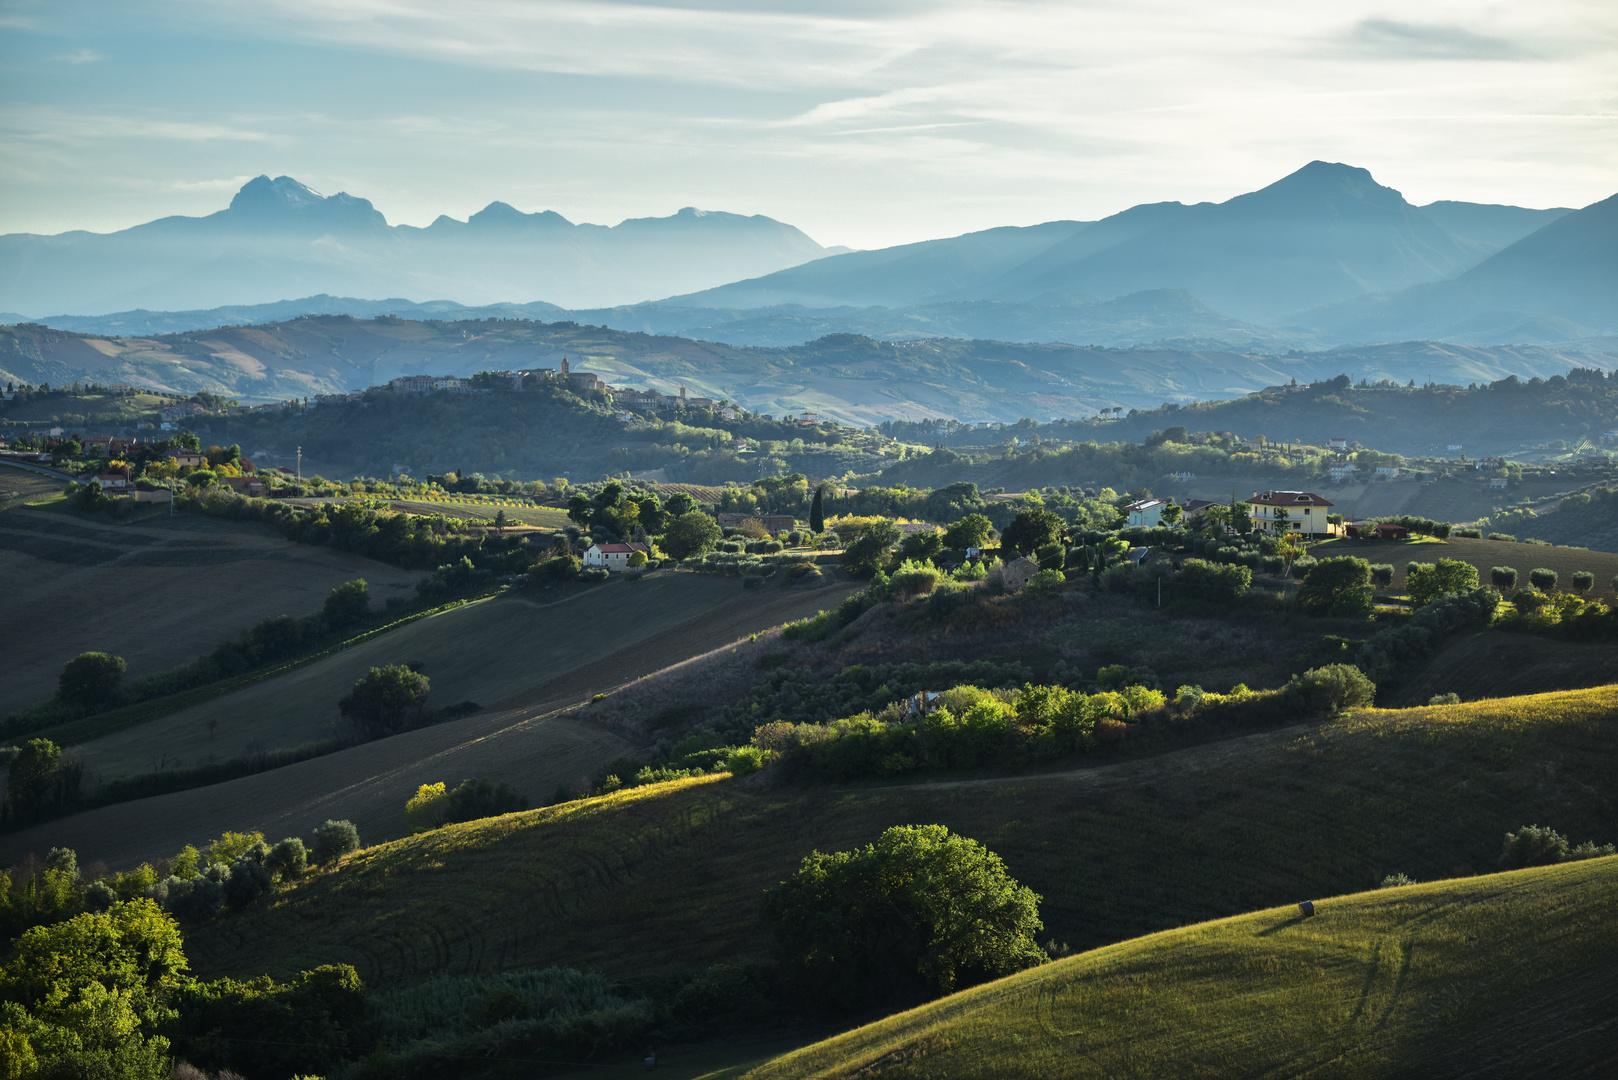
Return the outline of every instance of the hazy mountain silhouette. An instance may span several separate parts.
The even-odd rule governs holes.
[[[1618,194],[1560,217],[1451,280],[1415,287],[1395,294],[1366,297],[1311,313],[1304,320],[1339,340],[1388,340],[1395,337],[1511,341],[1569,340],[1618,331]]]
[[[1570,208],[1533,209],[1499,204],[1482,204],[1447,200],[1426,204],[1419,209],[1457,239],[1472,244],[1485,253],[1492,253],[1512,244],[1557,219],[1573,212]]]
[[[110,234],[72,232],[50,237],[19,233],[0,237],[0,308],[36,313],[65,311],[89,314],[129,308],[197,309],[230,304],[250,304],[315,293],[373,296],[456,297],[461,304],[541,298],[575,306],[627,303],[777,270],[823,256],[827,251],[794,227],[763,217],[685,209],[670,217],[631,219],[616,226],[576,225],[551,211],[527,215],[497,201],[463,222],[442,216],[426,229],[390,225],[369,201],[343,193],[324,197],[291,178],[261,176],[244,185],[227,208],[202,218],[168,217]]]

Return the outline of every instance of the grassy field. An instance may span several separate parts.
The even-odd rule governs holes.
[[[437,649],[424,657],[429,676],[444,679],[442,703],[470,698],[485,706],[483,712],[226,783],[103,807],[0,837],[0,866],[59,845],[74,847],[85,861],[102,860],[121,866],[167,855],[228,829],[256,828],[275,835],[306,834],[328,816],[351,819],[371,843],[405,834],[401,808],[419,784],[483,776],[513,785],[534,803],[545,801],[559,784],[578,782],[630,748],[625,734],[556,714],[597,694],[840,601],[847,585],[807,591],[773,589],[743,592],[735,580],[684,573],[580,590],[545,609],[517,596],[478,605],[489,629],[453,619],[453,612],[404,627],[335,657],[349,681],[371,661],[412,659],[397,636],[419,626],[432,636],[413,639]],[[334,707],[327,691],[347,688],[324,660],[241,691],[234,708],[241,717],[275,709],[287,725],[274,745],[289,745],[303,731],[326,731],[276,696],[293,697],[321,717]],[[156,756],[171,739],[187,759],[209,741],[198,717],[176,716],[116,734],[124,760],[135,767]],[[90,743],[84,753],[92,763],[112,751]],[[638,635],[636,621],[662,625],[656,634]],[[226,711],[213,741],[217,746],[234,715]],[[375,647],[375,659],[356,653]]]
[[[207,974],[287,974],[318,963],[353,962],[367,981],[409,982],[443,972],[469,973],[554,964],[595,968],[619,975],[682,971],[768,952],[769,942],[757,919],[758,900],[812,850],[843,850],[871,841],[892,824],[937,823],[990,845],[1019,880],[1041,894],[1047,934],[1079,950],[1302,898],[1369,888],[1394,871],[1425,880],[1492,870],[1504,832],[1529,822],[1550,825],[1580,840],[1618,841],[1618,808],[1611,802],[1611,777],[1618,773],[1618,686],[1596,690],[1400,711],[1374,710],[1340,721],[1267,733],[1146,758],[1045,775],[835,788],[774,787],[758,779],[700,778],[461,825],[367,849],[336,871],[316,874],[279,899],[195,932],[187,951]]]
[[[1441,543],[1407,543],[1395,541],[1364,541],[1346,538],[1321,543],[1311,548],[1310,554],[1321,558],[1339,555],[1354,555],[1375,563],[1391,563],[1395,569],[1395,589],[1403,589],[1408,561],[1433,562],[1441,558],[1458,559],[1479,568],[1480,584],[1489,585],[1491,569],[1496,566],[1509,566],[1518,570],[1518,585],[1527,585],[1529,570],[1542,567],[1558,571],[1560,589],[1571,592],[1573,574],[1584,569],[1595,574],[1595,585],[1588,595],[1611,602],[1614,598],[1613,579],[1618,573],[1618,554],[1577,548],[1453,537]]]
[[[0,622],[6,629],[6,677],[0,681],[0,713],[50,697],[63,663],[86,650],[105,650],[126,658],[131,679],[185,663],[264,618],[284,614],[300,616],[319,609],[328,591],[345,581],[364,577],[377,605],[392,596],[411,596],[419,574],[328,548],[292,543],[262,526],[191,515],[159,516],[122,522],[98,514],[18,508],[0,514]]]
[[[1618,1057],[1618,857],[1317,900],[1317,915],[1307,920],[1291,905],[1137,939],[1057,962],[964,992],[791,1053],[744,1074],[752,1080],[831,1078],[1075,1077],[1392,1076],[1597,1076]]]
[[[0,468],[0,510],[11,509],[24,505],[30,500],[59,493],[64,489],[64,481],[22,469],[7,466]]]

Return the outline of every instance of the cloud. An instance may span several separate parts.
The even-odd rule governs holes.
[[[1346,38],[1349,46],[1391,58],[1419,58],[1469,60],[1504,60],[1528,58],[1534,54],[1524,43],[1481,33],[1457,25],[1423,24],[1404,22],[1386,18],[1363,19],[1351,29]]]
[[[75,53],[56,56],[53,59],[75,65],[102,61],[105,57],[93,49],[85,48]]]

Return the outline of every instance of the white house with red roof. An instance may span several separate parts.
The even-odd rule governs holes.
[[[1257,491],[1248,501],[1252,508],[1252,519],[1256,530],[1276,534],[1283,532],[1299,533],[1312,537],[1332,533],[1326,517],[1333,504],[1317,494],[1300,491]]]
[[[638,552],[644,556],[649,554],[647,545],[637,542],[593,544],[584,552],[582,563],[585,568],[600,567],[612,571],[621,571],[629,568],[631,557]]]

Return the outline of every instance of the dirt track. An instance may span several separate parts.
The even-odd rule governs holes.
[[[559,785],[585,776],[630,748],[618,734],[558,714],[592,696],[754,633],[835,605],[850,589],[846,586],[805,591],[776,589],[742,592],[738,584],[736,600],[680,624],[665,633],[606,655],[474,716],[357,746],[338,753],[222,784],[105,807],[0,837],[0,866],[59,845],[76,849],[82,864],[101,860],[117,868],[175,854],[185,843],[201,843],[225,830],[261,830],[269,837],[304,835],[328,817],[354,821],[367,845],[405,834],[402,807],[420,784],[482,776],[513,785],[537,806]]]

